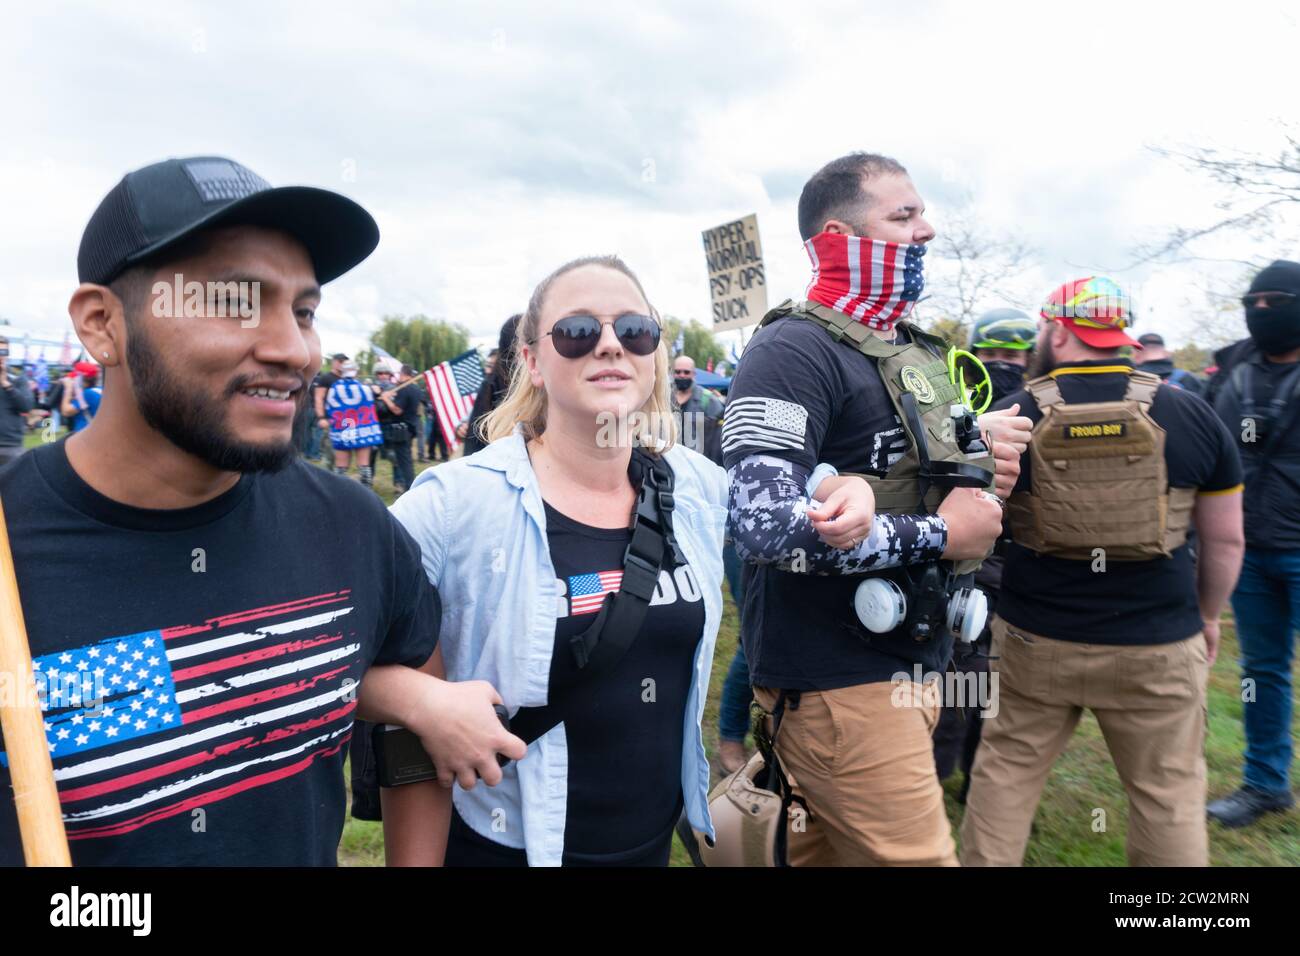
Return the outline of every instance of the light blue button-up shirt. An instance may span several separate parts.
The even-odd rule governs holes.
[[[519,429],[512,436],[498,440],[476,454],[424,471],[390,510],[421,546],[424,568],[443,600],[440,645],[449,681],[484,680],[496,687],[509,712],[547,704],[552,653],[562,593],[550,556],[542,497]],[[686,704],[681,779],[685,810],[692,827],[713,837],[708,807],[709,767],[703,743],[701,723],[722,607],[722,546],[726,515],[727,486],[724,471],[704,457],[677,444],[665,456],[674,474],[674,531],[687,563],[694,569],[703,593],[705,620]],[[525,849],[530,866],[559,866],[562,860],[567,807],[568,751],[563,722],[531,744],[524,759],[506,766],[502,782],[492,789],[480,783],[471,790],[453,789],[453,800],[458,813],[476,832],[500,844]]]

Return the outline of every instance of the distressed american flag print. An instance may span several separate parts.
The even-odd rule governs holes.
[[[315,762],[338,753],[350,738],[357,682],[346,675],[360,661],[361,644],[340,625],[352,610],[349,591],[343,590],[217,616],[195,625],[172,626],[106,638],[36,658],[33,663],[44,712],[45,729],[70,841],[118,835],[304,772]]]

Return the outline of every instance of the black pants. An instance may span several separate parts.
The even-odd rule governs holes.
[[[402,489],[409,489],[414,480],[414,467],[411,452],[411,440],[392,443],[387,446],[393,465],[393,476],[394,485]]]
[[[453,810],[444,865],[448,867],[524,867],[528,866],[525,851],[499,844],[478,834]],[[621,855],[617,860],[596,862],[572,857],[566,853],[562,862],[567,867],[617,866],[666,867],[669,861],[673,831],[669,830],[662,838],[632,854]]]

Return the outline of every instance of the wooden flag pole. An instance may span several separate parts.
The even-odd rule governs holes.
[[[424,379],[423,374],[417,374],[405,382],[393,387],[381,391],[380,395],[391,395],[398,391],[417,383],[423,383]]]
[[[3,734],[25,860],[28,866],[70,866],[71,862],[44,724],[34,681],[32,664],[11,550],[3,510],[0,505],[0,730]]]

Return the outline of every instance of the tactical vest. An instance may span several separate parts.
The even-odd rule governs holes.
[[[872,361],[878,371],[908,440],[908,450],[881,476],[859,474],[873,489],[877,514],[904,514],[935,513],[947,492],[944,488],[932,486],[921,496],[919,443],[902,405],[902,395],[910,393],[914,398],[930,460],[973,465],[994,474],[994,460],[991,454],[969,456],[957,444],[950,407],[964,400],[949,378],[946,357],[946,343],[909,323],[899,322],[912,341],[901,344],[887,344],[857,319],[808,300],[798,306],[789,299],[765,315],[762,326],[787,316],[809,320],[824,328],[837,342],[845,340]],[[956,573],[963,574],[977,569],[981,561],[957,562]]]
[[[1032,468],[1031,491],[1013,493],[1008,505],[1013,540],[1032,551],[1072,560],[1093,560],[1099,547],[1109,560],[1140,561],[1170,556],[1186,539],[1196,489],[1169,488],[1164,454],[1166,433],[1150,416],[1150,408],[1161,382],[1157,375],[1133,371],[1123,400],[1066,405],[1054,378],[1046,375],[1025,384],[1043,414],[1029,442]]]

